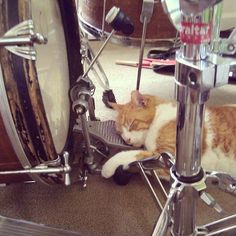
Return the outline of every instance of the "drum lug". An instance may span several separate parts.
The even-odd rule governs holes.
[[[26,59],[32,60],[36,60],[36,51],[34,47],[34,43],[41,44],[46,44],[48,39],[39,33],[35,33],[34,29],[34,25],[32,20],[28,20],[22,22],[18,24],[12,28],[7,32],[6,32],[4,36],[0,38],[0,46],[3,46],[12,53]]]

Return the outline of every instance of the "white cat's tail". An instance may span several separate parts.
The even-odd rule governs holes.
[[[140,150],[130,150],[128,151],[123,151],[118,153],[112,157],[103,165],[101,173],[103,177],[108,178],[112,177],[114,174],[117,168],[121,165],[123,166],[123,169],[128,169],[129,164],[140,159],[140,153],[142,153],[142,151]]]

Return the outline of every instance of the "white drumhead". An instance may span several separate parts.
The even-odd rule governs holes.
[[[40,1],[36,0],[32,0],[32,18],[35,26],[35,30],[48,38],[48,43],[45,45],[35,45],[37,53],[36,67],[39,81],[40,88],[44,105],[52,136],[57,153],[60,153],[63,149],[66,142],[69,126],[69,120],[70,104],[68,95],[69,85],[69,74],[66,45],[59,7],[57,1],[47,0]]]

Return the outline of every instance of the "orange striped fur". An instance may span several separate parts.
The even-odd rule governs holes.
[[[119,165],[127,166],[131,162],[148,156],[152,153],[170,152],[175,156],[176,134],[176,117],[177,115],[176,104],[170,102],[154,96],[140,94],[138,91],[133,91],[131,95],[131,101],[123,105],[115,104],[111,104],[118,113],[116,123],[117,132],[119,133],[127,144],[139,147],[143,147],[146,151],[128,151],[119,153],[106,162],[102,170],[102,175],[107,178],[111,176]],[[205,115],[205,120],[203,134],[202,164],[204,169],[210,171],[218,171],[225,172],[236,178],[236,107],[232,106],[221,106],[219,107],[206,108]]]

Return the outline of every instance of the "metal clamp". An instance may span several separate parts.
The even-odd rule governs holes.
[[[216,187],[226,192],[236,196],[236,179],[235,179],[231,176],[227,174],[218,172],[213,172],[207,173],[206,180],[206,182],[207,186],[211,186]]]
[[[143,24],[145,19],[146,19],[146,22],[149,23],[153,14],[154,7],[155,1],[153,0],[143,0],[142,11],[140,16],[140,20]]]
[[[219,54],[228,55],[228,56],[233,55],[236,53],[236,28],[234,28],[234,29],[231,33],[229,37],[226,39],[220,39],[220,41],[218,43],[218,47],[217,49]]]

